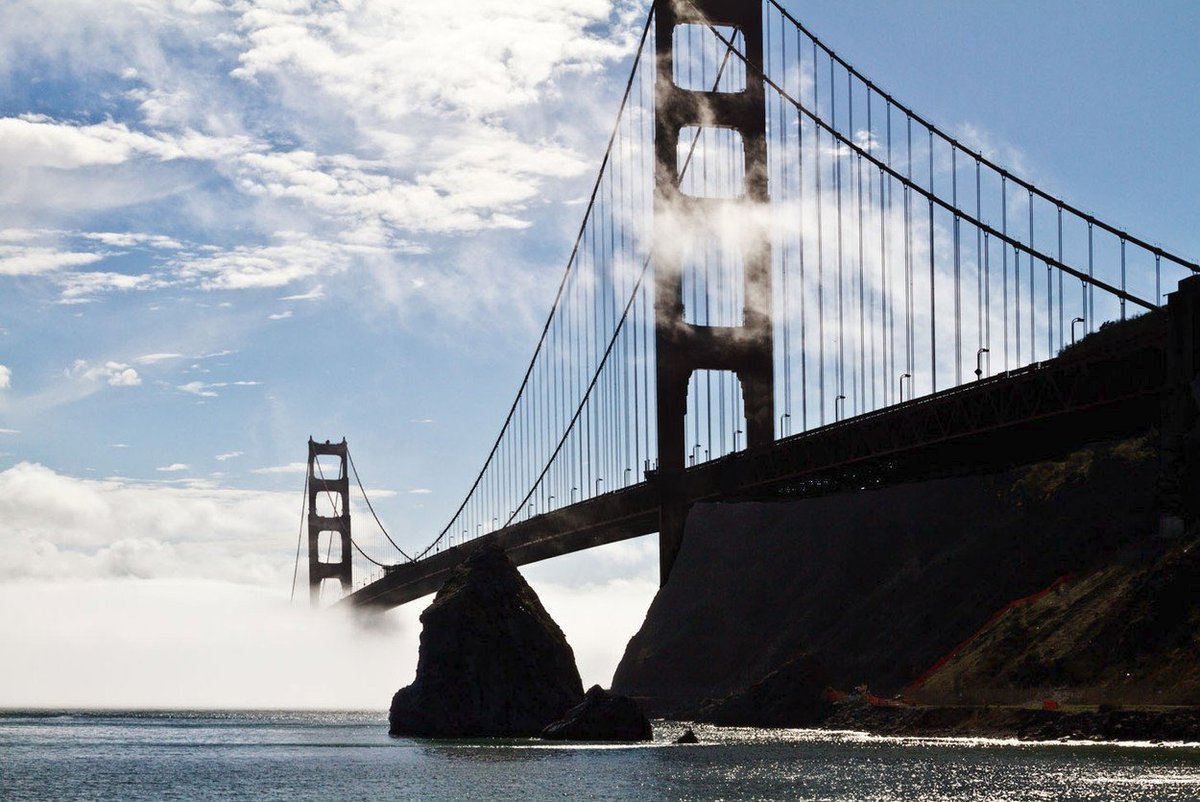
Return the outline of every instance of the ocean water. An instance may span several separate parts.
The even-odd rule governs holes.
[[[0,800],[467,800],[471,799],[730,800],[788,799],[881,802],[920,800],[1122,800],[1200,800],[1200,745],[1055,743],[1033,744],[981,739],[894,739],[844,732],[696,727],[700,746],[671,746],[684,725],[657,721],[655,742],[636,746],[548,744],[529,740],[443,742],[388,738],[385,716],[377,713],[211,712],[183,713],[36,713],[0,712]]]

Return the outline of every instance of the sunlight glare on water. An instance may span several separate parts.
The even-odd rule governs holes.
[[[696,746],[672,746],[684,724],[658,721],[652,744],[562,744],[528,740],[424,741],[388,738],[385,716],[377,713],[12,713],[0,713],[0,800],[312,800],[381,798],[462,799],[789,799],[875,802],[1028,800],[1170,802],[1200,799],[1200,745],[1104,744],[1075,742],[1029,743],[997,739],[885,738],[849,732],[723,728],[693,725],[702,743]]]

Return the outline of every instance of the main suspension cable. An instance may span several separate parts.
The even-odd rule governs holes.
[[[1157,308],[1154,304],[1106,282],[1084,273],[1061,262],[1052,256],[1038,251],[993,228],[986,223],[958,209],[887,164],[874,157],[802,104],[765,73],[760,66],[752,63],[745,54],[735,49],[733,43],[711,24],[706,23],[709,30],[737,56],[747,67],[761,76],[764,83],[779,93],[820,128],[828,132],[832,138],[886,172],[908,189],[952,214],[958,214],[969,224],[988,232],[1000,241],[1033,257],[1086,282],[1093,288],[1098,288],[1116,297],[1150,310]],[[1178,259],[1162,251],[1166,258],[1173,260]],[[1129,242],[1133,242],[1136,238],[1126,235]],[[685,0],[694,7],[690,0]]]
[[[347,447],[347,456],[358,486],[366,504],[374,519],[385,537],[388,541],[405,559],[413,560],[392,538],[382,523],[377,515],[361,481],[349,449]]]
[[[895,99],[828,46],[776,0],[766,0],[773,6],[818,48],[885,101],[907,115],[951,146],[969,155],[1001,176],[1050,203],[1085,221],[1113,235],[1194,272],[1200,272],[1200,264],[1170,253],[1071,205],[1065,201],[1055,197],[979,153],[968,148],[958,140]]]

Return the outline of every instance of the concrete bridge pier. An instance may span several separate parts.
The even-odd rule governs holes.
[[[1177,290],[1167,296],[1168,334],[1166,353],[1166,384],[1162,396],[1159,491],[1160,495],[1160,536],[1177,537],[1195,526],[1200,517],[1200,429],[1196,426],[1200,417],[1200,274],[1181,281]]]

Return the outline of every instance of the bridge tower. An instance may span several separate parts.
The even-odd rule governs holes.
[[[344,593],[351,591],[352,581],[351,538],[347,462],[348,447],[345,438],[339,443],[318,443],[310,438],[308,442],[308,560],[310,600],[314,606],[319,602],[321,582],[327,578],[339,579]],[[323,562],[320,552],[320,536],[325,531],[340,536],[340,560]],[[326,455],[340,458],[339,472],[336,478],[324,477],[316,459]],[[330,499],[337,497],[336,511],[341,511],[338,516],[323,516],[318,513],[317,500],[320,493],[329,494]]]
[[[745,411],[747,448],[769,447],[774,438],[773,334],[771,252],[767,225],[768,195],[765,93],[762,77],[763,36],[760,4],[738,0],[666,0],[657,4],[656,17],[654,265],[655,277],[658,480],[660,493],[660,582],[665,585],[681,545],[688,508],[684,477],[686,467],[685,426],[688,386],[694,370],[732,371],[740,381]],[[720,243],[725,254],[733,247],[740,251],[744,302],[742,326],[701,326],[686,321],[683,294],[684,253],[728,226],[728,215],[736,215],[740,232],[737,244]],[[730,56],[727,68],[746,72],[743,92],[719,92],[679,87],[675,80],[676,27],[688,25],[732,27],[743,35],[748,66],[736,55]],[[744,163],[742,191],[728,198],[694,197],[681,191],[681,155],[678,148],[683,127],[731,129],[740,136]]]

